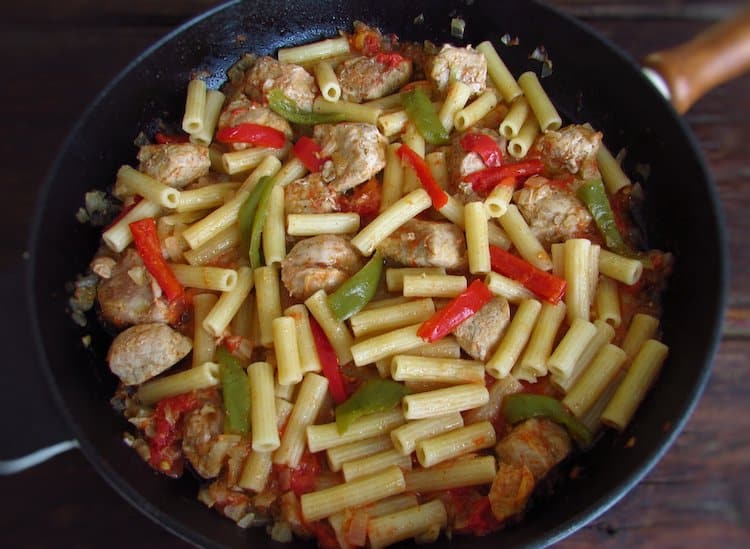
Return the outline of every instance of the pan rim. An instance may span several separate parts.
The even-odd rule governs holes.
[[[183,540],[207,546],[215,546],[215,540],[207,539],[200,531],[162,511],[143,497],[107,462],[90,441],[71,413],[57,383],[42,339],[35,286],[38,248],[42,226],[42,215],[61,164],[73,140],[84,124],[121,81],[154,52],[190,28],[214,15],[242,2],[242,0],[230,0],[204,12],[178,26],[144,50],[116,75],[95,97],[78,119],[61,144],[35,201],[33,218],[27,244],[29,258],[26,264],[26,282],[27,302],[38,365],[42,370],[56,405],[79,443],[82,451],[94,468],[123,498],[149,518]],[[605,495],[590,503],[585,509],[551,529],[541,533],[530,546],[547,546],[566,538],[613,507],[649,473],[671,447],[692,415],[709,380],[715,356],[721,341],[723,319],[728,299],[729,261],[726,225],[713,175],[708,168],[705,157],[686,121],[652,87],[654,100],[660,100],[670,111],[672,121],[686,139],[701,170],[701,179],[705,182],[710,199],[710,210],[716,225],[720,262],[717,266],[719,285],[716,306],[711,316],[714,329],[709,347],[705,349],[704,364],[696,383],[685,397],[685,405],[676,413],[673,427],[662,442],[650,452],[637,469],[610,488]],[[639,74],[641,79],[646,82],[638,64],[618,46],[594,29],[556,7],[534,0],[534,3],[575,27],[578,31],[592,36],[613,54]]]

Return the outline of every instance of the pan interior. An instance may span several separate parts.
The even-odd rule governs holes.
[[[175,482],[154,474],[121,440],[127,425],[108,405],[116,384],[103,359],[110,338],[91,322],[83,331],[72,323],[66,312],[66,284],[85,269],[97,246],[99,233],[74,219],[86,191],[109,186],[119,165],[135,161],[134,137],[157,117],[174,122],[181,116],[186,82],[197,70],[204,73],[211,88],[223,81],[226,71],[244,51],[272,55],[278,47],[330,37],[359,19],[404,39],[474,44],[491,39],[515,76],[526,70],[541,71],[541,64],[527,57],[537,46],[544,45],[553,61],[553,72],[542,82],[568,122],[588,122],[603,131],[610,150],[627,149],[627,166],[633,175],[636,165],[648,165],[650,174],[643,182],[648,197],[646,218],[652,246],[675,252],[675,272],[665,299],[664,340],[672,350],[660,381],[644,403],[631,427],[622,436],[609,435],[579,461],[584,474],[575,480],[564,480],[553,496],[538,503],[522,522],[496,535],[480,539],[454,538],[450,547],[534,544],[548,544],[576,529],[611,505],[643,476],[673,440],[704,385],[718,337],[726,280],[725,244],[715,191],[701,156],[683,123],[641,76],[636,66],[609,44],[553,10],[533,2],[476,0],[472,2],[414,0],[410,2],[323,1],[289,1],[230,3],[182,27],[138,58],[100,95],[69,136],[41,194],[30,243],[31,304],[41,362],[74,431],[91,463],[133,504],[177,534],[197,544],[227,546],[270,543],[263,529],[242,530],[196,501],[197,483],[189,476]],[[450,19],[460,15],[467,22],[464,41],[450,37]],[[509,48],[498,43],[505,32],[520,38],[520,45]],[[89,350],[79,343],[86,332],[93,337]],[[633,448],[623,447],[632,436],[637,442]]]

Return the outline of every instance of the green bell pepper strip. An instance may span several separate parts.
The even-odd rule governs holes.
[[[376,251],[370,260],[366,263],[364,267],[347,280],[334,292],[328,296],[327,300],[334,317],[338,322],[342,322],[358,312],[371,300],[377,290],[383,269],[384,261],[380,253]]]
[[[401,100],[408,117],[415,126],[426,142],[435,145],[444,145],[450,143],[449,133],[442,124],[434,107],[428,96],[424,90],[418,88],[402,95]]]
[[[270,177],[264,175],[254,186],[246,200],[242,204],[238,213],[238,224],[240,232],[240,253],[245,257],[248,253],[253,222],[257,208],[258,203],[265,187],[270,184]]]
[[[533,417],[544,417],[565,427],[573,438],[580,446],[585,447],[591,444],[594,437],[587,427],[565,409],[561,402],[555,398],[543,395],[523,393],[517,393],[504,397],[503,402],[503,412],[507,423],[515,424]]]
[[[252,226],[250,234],[249,251],[249,257],[252,270],[260,267],[263,263],[260,249],[261,237],[267,215],[269,202],[271,193],[276,182],[270,176],[264,183],[261,190],[254,216],[252,222]]]
[[[344,115],[341,113],[317,113],[300,109],[294,101],[286,96],[283,92],[277,89],[274,89],[268,92],[267,97],[270,109],[290,122],[305,125],[313,125],[327,123],[336,123],[344,120]]]
[[[249,430],[250,400],[250,395],[247,376],[238,359],[231,354],[224,346],[216,349],[216,358],[219,364],[225,415],[224,429],[226,433],[241,434],[247,434]]]
[[[614,215],[602,181],[601,179],[593,179],[583,183],[576,191],[577,197],[585,204],[592,216],[600,232],[604,238],[607,248],[613,252],[625,255],[630,255],[631,253],[624,241],[617,227]]]
[[[407,389],[400,383],[386,379],[374,378],[366,381],[344,402],[336,407],[335,414],[337,429],[340,434],[344,433],[356,419],[365,415],[389,410],[395,407],[407,393]]]

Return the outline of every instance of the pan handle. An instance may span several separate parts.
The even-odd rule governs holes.
[[[750,69],[750,8],[742,10],[732,17],[710,27],[689,41],[673,48],[649,54],[643,61],[644,70],[651,79],[661,78],[654,82],[661,91],[665,91],[678,113],[684,113],[700,98],[710,90],[740,75]]]
[[[25,285],[27,275],[25,261],[20,258],[11,264],[0,269],[0,298],[7,313],[0,318],[0,341],[3,351],[3,365],[0,369],[0,386],[2,390],[0,401],[0,431],[3,435],[3,442],[0,446],[0,476],[17,473],[44,461],[62,452],[78,447],[70,430],[53,401],[45,378],[40,368],[35,364],[34,341],[32,335],[30,318],[26,305]]]

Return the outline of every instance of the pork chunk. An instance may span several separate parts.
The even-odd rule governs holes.
[[[363,263],[361,256],[348,240],[336,235],[319,235],[299,241],[294,246],[281,263],[281,278],[290,295],[298,299],[305,299],[321,288],[330,293],[362,267]]]
[[[487,67],[486,59],[482,53],[476,51],[469,46],[465,48],[460,48],[445,44],[436,56],[429,62],[428,75],[441,93],[445,92],[450,80],[457,80],[469,86],[473,95],[478,95],[486,89]]]
[[[198,474],[204,478],[213,478],[219,475],[231,449],[239,443],[241,439],[236,435],[224,435],[224,418],[223,405],[217,390],[202,394],[203,398],[201,405],[186,414],[183,420],[183,435],[181,447],[184,455]]]
[[[159,323],[137,324],[116,335],[110,347],[107,358],[111,371],[120,378],[125,385],[135,385],[143,383],[174,365],[187,355],[192,348],[192,341],[167,325]]]
[[[526,466],[532,474],[536,482],[543,477],[557,464],[565,458],[571,451],[571,440],[565,428],[550,420],[541,418],[532,418],[519,424],[496,444],[495,450],[499,460],[507,463]]]
[[[525,465],[500,462],[488,495],[493,516],[501,521],[523,512],[535,486],[534,476]]]
[[[536,485],[550,470],[567,456],[571,450],[571,442],[566,430],[551,420],[532,418],[518,425],[496,445],[495,450],[499,460],[498,470],[488,495],[493,513],[498,520],[504,520],[523,511]]]
[[[367,181],[379,172],[385,167],[385,158],[388,141],[379,131],[376,126],[365,123],[340,123],[335,125],[325,124],[314,126],[314,137],[324,152],[326,156],[330,155],[331,161],[326,163],[323,168],[323,177],[332,187],[336,192],[343,192]]]
[[[310,111],[317,92],[317,87],[314,77],[298,64],[282,63],[268,56],[258,58],[256,62],[247,72],[244,84],[244,93],[251,99],[264,104],[267,103],[267,95],[271,90],[278,89],[301,109]]]
[[[457,326],[453,331],[457,341],[463,350],[475,359],[484,361],[495,349],[509,322],[510,310],[507,300],[501,297],[494,297],[476,313]]]
[[[293,135],[290,124],[282,117],[269,109],[269,107],[264,106],[257,102],[249,100],[246,96],[240,94],[235,99],[228,103],[220,115],[218,122],[218,128],[231,127],[246,123],[252,123],[270,127],[278,130],[285,134],[288,139],[291,139]],[[234,149],[246,148],[247,145],[242,143],[236,143],[232,145]]]
[[[555,173],[565,171],[576,174],[580,173],[583,180],[599,176],[595,158],[601,144],[602,134],[582,125],[568,125],[557,131],[550,130],[541,135],[534,146],[534,150],[539,153],[546,166]]]
[[[158,144],[142,146],[138,154],[138,159],[140,163],[139,170],[167,185],[178,188],[182,188],[195,179],[208,174],[210,166],[209,152],[207,147],[190,143],[175,143],[171,144]]]
[[[378,249],[387,260],[409,267],[443,267],[450,271],[461,271],[467,266],[466,245],[463,231],[458,227],[450,223],[427,221],[412,219],[388,236],[378,245]]]
[[[403,57],[395,63],[382,62],[376,57],[361,56],[346,60],[337,67],[336,72],[342,93],[341,99],[358,103],[379,98],[393,93],[410,80],[412,73],[412,61]]]
[[[551,243],[562,242],[586,232],[592,227],[593,219],[585,205],[567,189],[552,186],[546,178],[540,177],[535,177],[526,182],[525,186],[514,193],[514,200],[533,233],[547,249]]]
[[[99,303],[103,320],[116,327],[125,327],[130,325],[154,322],[175,323],[181,311],[177,308],[171,306],[164,298],[155,296],[151,277],[145,268],[143,261],[134,249],[128,248],[117,261],[114,266],[110,266],[108,271],[109,277],[100,281],[97,290],[97,299]]]
[[[321,173],[317,172],[308,175],[291,183],[284,188],[285,198],[285,214],[329,213],[339,211],[338,194],[324,181]]]

